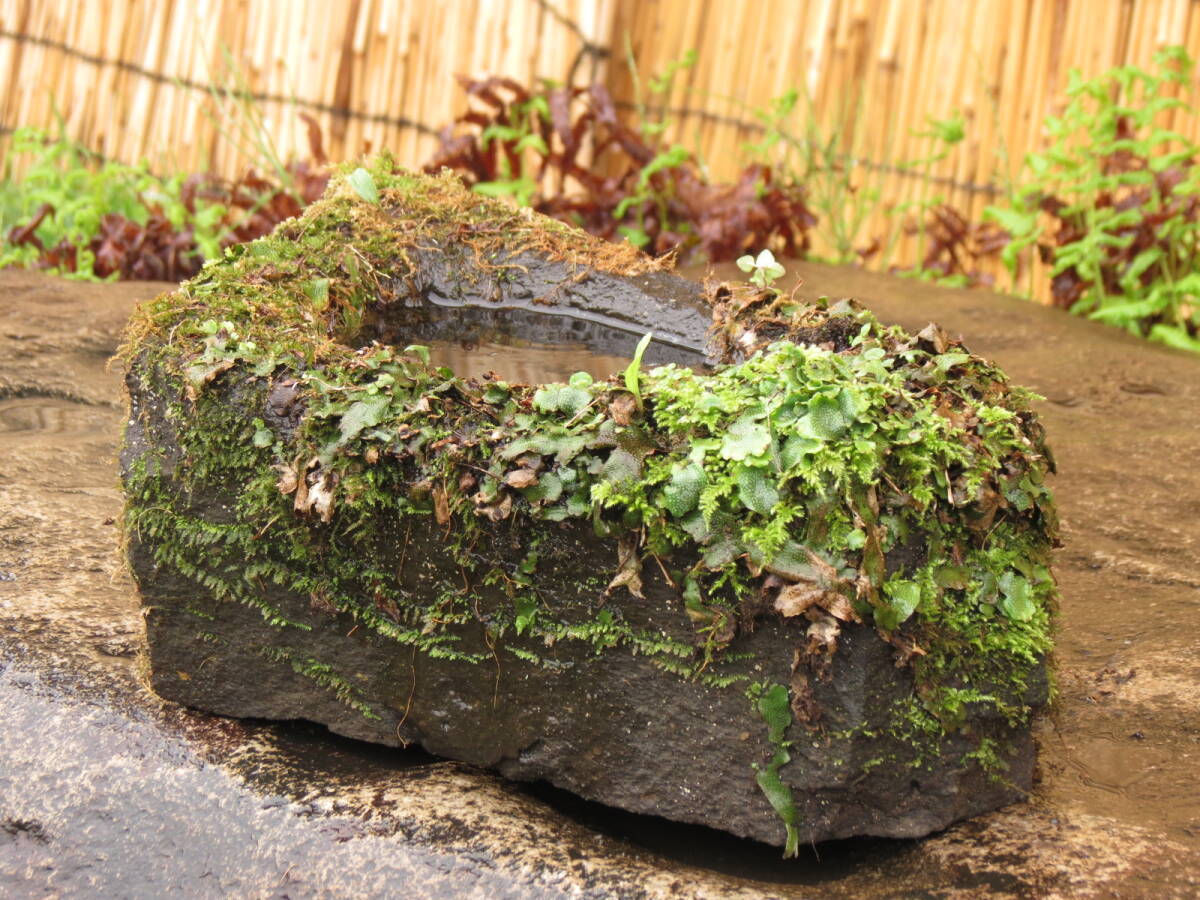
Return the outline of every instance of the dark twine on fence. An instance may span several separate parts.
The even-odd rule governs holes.
[[[215,94],[258,103],[277,103],[330,115],[339,119],[360,121],[414,130],[424,135],[437,136],[441,129],[406,117],[364,111],[318,101],[261,92],[238,90],[163,74],[131,62],[103,57],[46,37],[0,28],[0,39],[8,39],[20,44],[30,44],[54,50],[72,58],[100,68],[110,66],[133,75],[210,95]],[[737,129],[748,134],[762,134],[766,130],[761,123],[690,107],[663,106],[655,108],[656,113],[680,119],[697,119]],[[999,195],[1003,190],[993,183],[959,182],[949,176],[929,175],[927,180],[932,184],[973,194]],[[611,55],[611,50],[587,41],[580,27],[559,13],[560,22],[581,37],[583,44],[571,67],[572,76],[584,56],[591,56],[595,61]],[[838,157],[839,164],[898,174],[902,177],[922,177],[905,166],[843,156]],[[629,101],[617,101],[616,106],[628,112],[639,108]],[[12,133],[13,126],[5,122],[0,127],[0,135]]]
[[[404,117],[368,112],[316,101],[268,93],[229,89],[224,87],[166,75],[128,61],[110,59],[83,51],[58,40],[0,29],[0,38],[31,44],[58,51],[69,57],[101,68],[110,66],[137,76],[146,78],[160,84],[169,84],[210,95],[217,94],[243,101],[284,104],[331,115],[338,118],[388,125],[404,129],[414,129],[423,134],[436,135],[438,130],[423,123]]]

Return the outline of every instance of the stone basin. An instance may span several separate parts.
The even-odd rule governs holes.
[[[932,327],[912,337],[846,304],[805,305],[742,285],[693,285],[637,255],[464,192],[450,181],[395,174],[386,158],[371,168],[382,201],[363,200],[343,177],[307,213],[140,310],[123,349],[131,408],[122,455],[127,553],[146,610],[150,685],[167,699],[230,716],[312,720],[350,737],[431,751],[524,780],[543,780],[609,806],[701,824],[786,847],[853,835],[916,837],[1024,796],[1033,780],[1032,718],[1048,703],[1045,661],[1054,588],[1045,562],[1056,528],[1043,478],[1052,465],[1036,420],[1002,374]],[[431,366],[419,344],[496,334],[628,358],[650,330],[640,365],[607,381],[575,377],[565,384],[520,386]]]

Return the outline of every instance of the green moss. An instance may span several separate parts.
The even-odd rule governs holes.
[[[1001,749],[995,740],[988,738],[982,738],[975,749],[965,754],[964,759],[975,763],[992,778],[1003,779],[1007,769],[1001,757]]]
[[[276,647],[262,648],[262,656],[276,662],[287,663],[297,674],[309,679],[335,695],[340,701],[369,719],[380,719],[362,696],[360,691],[329,665],[318,661],[297,652],[290,648]]]
[[[216,597],[256,606],[273,625],[299,628],[264,600],[269,584],[355,618],[362,626],[431,656],[475,663],[489,657],[463,650],[451,626],[476,619],[517,664],[554,665],[546,649],[561,640],[649,656],[666,671],[726,688],[742,679],[730,643],[754,617],[783,615],[833,634],[853,620],[873,624],[915,674],[916,692],[897,714],[893,733],[924,753],[961,724],[971,705],[989,708],[1020,725],[1040,701],[1030,681],[1050,648],[1055,585],[1047,567],[1057,527],[1044,477],[1053,466],[1025,392],[1011,388],[1001,372],[935,332],[913,337],[847,305],[803,304],[740,286],[714,291],[716,338],[729,362],[707,375],[667,365],[599,383],[584,375],[565,385],[529,386],[476,381],[430,366],[423,348],[354,347],[362,322],[417,295],[411,261],[416,248],[440,247],[502,271],[522,248],[613,272],[638,273],[655,265],[634,253],[457,188],[452,180],[395,173],[385,157],[370,169],[380,200],[369,202],[338,178],[326,198],[266,238],[235,249],[178,290],[141,307],[122,353],[159,396],[181,398],[168,411],[183,458],[143,461],[127,475],[126,529],[146,540],[159,562],[193,578]],[[601,588],[641,593],[643,564],[663,569],[694,627],[692,642],[625,622],[616,605],[573,619],[536,592],[536,572],[553,553],[553,541],[481,571],[474,547],[484,529],[511,520],[533,538],[568,520],[584,522],[620,548],[619,565],[604,581],[584,572],[574,589],[593,600]],[[507,594],[508,604],[483,610],[470,586],[447,584],[431,595],[410,590],[396,571],[373,567],[374,551],[431,522],[452,534],[451,552],[464,571]],[[294,431],[260,420],[238,421],[228,398],[260,410],[270,389],[291,378],[305,415]],[[218,484],[238,500],[223,522],[205,521],[189,508],[189,494]],[[825,662],[819,648],[800,660],[820,678]],[[305,673],[335,678],[307,659]]]

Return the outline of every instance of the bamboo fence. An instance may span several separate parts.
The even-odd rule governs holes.
[[[1200,0],[597,0],[173,0],[0,0],[0,138],[19,126],[58,127],[108,158],[146,161],[158,170],[209,170],[232,177],[265,154],[268,141],[281,159],[308,155],[301,112],[317,119],[332,159],[387,147],[404,163],[419,165],[437,148],[437,131],[467,106],[454,75],[505,75],[529,84],[542,77],[579,84],[602,81],[632,117],[640,104],[669,123],[664,138],[693,149],[715,178],[730,178],[746,160],[745,144],[763,136],[756,112],[791,88],[803,97],[791,126],[800,135],[811,125],[840,148],[863,182],[879,189],[879,199],[864,232],[878,231],[889,209],[914,200],[941,196],[974,219],[1001,194],[1025,153],[1041,145],[1043,117],[1062,108],[1069,69],[1091,76],[1122,63],[1150,67],[1155,50],[1178,43],[1200,57]],[[926,122],[961,113],[967,137],[947,155],[913,171],[897,164],[935,155]],[[648,77],[694,49],[698,62],[678,72],[669,96],[647,92]],[[1171,125],[1200,141],[1200,117],[1177,114]]]
[[[454,75],[503,73],[527,82],[544,73],[575,73],[576,80],[600,79],[614,13],[611,1],[568,0],[554,5],[523,0],[510,3],[469,0],[423,3],[374,0],[62,0],[2,0],[0,18],[0,127],[36,126],[53,129],[61,116],[69,134],[103,155],[128,162],[146,158],[154,168],[177,170],[209,169],[231,177],[250,161],[261,161],[262,137],[269,136],[280,158],[308,156],[302,113],[312,114],[324,131],[326,151],[335,159],[385,147],[415,165],[437,147],[436,131],[465,106]]]

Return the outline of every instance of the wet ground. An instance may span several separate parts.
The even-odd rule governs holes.
[[[783,862],[773,850],[712,832],[606,811],[552,791],[517,787],[460,765],[335,739],[313,726],[238,722],[190,712],[159,701],[141,685],[138,663],[143,637],[133,588],[121,567],[114,520],[121,504],[114,459],[122,415],[118,376],[104,369],[132,303],[156,293],[152,285],[81,285],[24,273],[0,272],[0,896],[354,896],[404,893],[432,897],[1193,897],[1200,893],[1200,557],[1200,360],[1020,301],[817,266],[799,266],[812,293],[860,297],[884,318],[917,328],[935,319],[1047,398],[1040,406],[1062,472],[1054,482],[1067,533],[1056,567],[1063,591],[1058,710],[1040,729],[1042,779],[1033,799],[916,842],[852,841],[810,849],[799,861]]]

